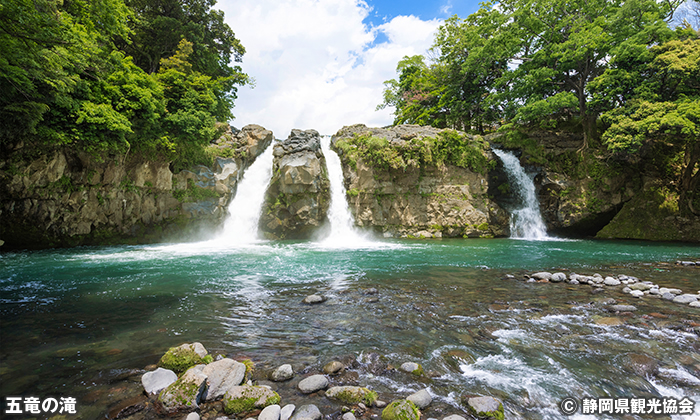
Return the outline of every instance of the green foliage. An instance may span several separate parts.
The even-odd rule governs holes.
[[[172,194],[178,201],[183,202],[193,202],[204,201],[210,199],[215,199],[219,198],[219,194],[217,192],[210,189],[201,187],[196,185],[192,179],[187,179],[187,188],[182,190],[174,190]]]
[[[419,168],[429,165],[440,166],[448,164],[470,169],[477,172],[483,172],[487,167],[488,161],[484,153],[489,144],[479,137],[471,138],[452,130],[447,130],[439,133],[436,138],[428,137],[415,137],[407,141],[390,144],[386,138],[373,136],[369,134],[357,135],[351,138],[340,138],[335,144],[352,167],[356,169],[358,159],[362,159],[364,163],[372,167],[383,170],[405,170],[410,167]]]

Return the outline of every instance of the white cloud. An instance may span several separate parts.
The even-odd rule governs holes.
[[[376,106],[382,102],[383,81],[396,77],[396,64],[405,55],[424,54],[432,44],[434,32],[442,21],[436,20],[424,21],[412,16],[398,16],[374,28],[362,22],[372,10],[361,0],[219,0],[216,6],[225,12],[226,20],[247,50],[242,65],[244,71],[256,80],[256,88],[240,87],[233,112],[236,117],[233,124],[238,127],[251,123],[259,124],[273,131],[277,138],[286,138],[293,128],[316,129],[323,134],[333,134],[344,125],[363,123],[373,127],[392,123],[391,109],[375,111]],[[383,32],[389,41],[371,46],[379,32]]]

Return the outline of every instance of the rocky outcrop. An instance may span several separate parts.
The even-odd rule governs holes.
[[[220,154],[212,168],[200,166],[173,174],[169,162],[149,159],[136,155],[97,157],[67,149],[56,150],[47,155],[39,155],[21,144],[0,160],[0,238],[6,242],[4,248],[39,248],[93,244],[130,243],[149,243],[176,237],[180,240],[190,238],[194,239],[217,228],[227,215],[227,207],[245,170],[252,162],[273,140],[272,132],[259,126],[250,125],[235,133],[230,131],[210,146]]]
[[[314,130],[301,131],[295,128],[286,140],[276,143],[274,149],[273,175],[266,194],[259,226],[265,236],[271,239],[309,239],[327,219],[327,212],[330,201],[330,186],[327,174],[325,159],[322,153],[319,133]]]
[[[410,125],[405,125],[388,128],[368,128],[362,124],[342,128],[332,139],[333,146],[340,156],[342,162],[348,201],[358,226],[374,229],[387,237],[491,237],[508,235],[508,214],[488,196],[489,180],[486,174],[486,168],[480,171],[465,165],[458,166],[449,160],[438,162],[435,151],[420,151],[420,147],[448,130]],[[496,159],[478,137],[457,133],[467,145],[486,162]],[[365,155],[354,153],[358,139],[369,144]],[[387,154],[379,156],[390,164],[377,164],[374,152]],[[372,146],[376,144],[384,144],[383,149]],[[388,154],[393,148],[399,155]],[[453,157],[451,161],[460,162],[459,157]],[[398,165],[392,165],[392,161],[399,161]],[[433,162],[425,162],[432,157]]]

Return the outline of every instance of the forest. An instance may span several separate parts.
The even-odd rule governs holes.
[[[680,3],[648,0],[623,1],[619,0],[571,1],[549,0],[506,0],[483,4],[479,11],[465,18],[453,16],[440,27],[427,58],[421,55],[404,57],[397,65],[398,78],[385,81],[384,101],[378,108],[395,107],[395,124],[415,124],[462,130],[481,134],[499,131],[512,140],[509,145],[522,148],[528,133],[536,130],[573,132],[582,134],[578,160],[588,155],[629,165],[650,158],[679,198],[682,212],[700,213],[700,44],[697,29],[685,18],[675,25],[670,23]]]
[[[218,135],[222,125],[233,117],[231,111],[238,87],[251,81],[237,64],[246,51],[225,21],[223,12],[212,9],[217,0],[3,0],[0,6],[0,131],[0,148],[5,153],[24,142],[36,145],[33,149],[38,152],[64,147],[85,151],[98,158],[117,153],[139,153],[150,158],[172,160],[175,171],[206,160],[206,146]]]

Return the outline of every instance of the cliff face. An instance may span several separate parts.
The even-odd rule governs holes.
[[[425,163],[426,157],[433,151],[423,151],[423,157],[414,157],[413,150],[417,150],[446,131],[432,128],[406,125],[383,129],[357,125],[342,128],[332,139],[332,143],[342,162],[348,201],[355,218],[357,225],[377,231],[388,237],[491,237],[508,235],[508,214],[488,196],[489,181],[485,170],[481,172],[447,163]],[[406,150],[400,161],[407,164],[403,167],[397,168],[370,161],[372,152],[356,158],[351,155],[357,146],[352,142],[359,138],[365,138],[368,142],[383,140],[386,144],[386,149]],[[483,160],[493,162],[496,158],[488,151],[476,151],[483,154]],[[389,155],[387,159],[399,160],[396,156]],[[342,148],[337,146],[343,143],[347,144]],[[466,140],[472,138],[464,134]]]
[[[152,161],[136,156],[127,157],[119,156],[99,161],[85,154],[67,150],[57,151],[50,155],[29,159],[16,158],[28,152],[19,148],[6,159],[0,162],[0,237],[5,243],[4,248],[37,248],[114,243],[144,243],[198,235],[217,228],[227,213],[227,208],[245,169],[274,139],[271,131],[252,125],[217,141],[218,148],[229,149],[230,158],[217,158],[213,168],[199,166],[173,175],[167,162]]]
[[[276,143],[273,150],[273,175],[266,193],[259,226],[264,235],[271,239],[309,239],[327,219],[327,213],[330,202],[330,186],[328,178],[325,159],[321,150],[320,137],[318,132],[314,130],[305,131],[294,129],[286,140]]]

